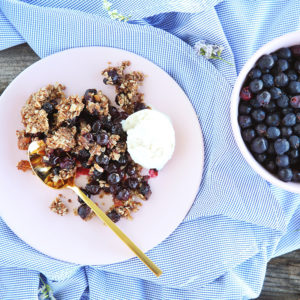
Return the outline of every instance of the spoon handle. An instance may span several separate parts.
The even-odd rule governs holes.
[[[73,190],[94,212],[120,239],[127,245],[144,264],[158,277],[162,274],[162,271],[145,255],[142,250],[138,248],[130,238],[126,236],[126,235],[102,210],[91,200],[76,186],[69,186],[69,188]]]

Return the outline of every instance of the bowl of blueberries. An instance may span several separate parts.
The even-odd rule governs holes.
[[[231,120],[233,132],[236,142],[242,154],[250,166],[260,175],[269,182],[291,192],[300,193],[300,30],[285,35],[275,39],[261,47],[247,62],[242,69],[236,81],[231,98]]]

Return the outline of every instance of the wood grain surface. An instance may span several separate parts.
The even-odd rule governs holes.
[[[263,300],[300,300],[300,250],[299,250],[274,259],[269,262],[266,276],[262,292],[258,299]],[[39,60],[39,58],[26,43],[6,50],[0,51],[0,95],[10,82],[21,72],[30,65]]]

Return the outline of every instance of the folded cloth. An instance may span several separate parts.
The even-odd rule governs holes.
[[[156,4],[151,1],[112,1],[112,8],[126,16],[132,16],[128,22],[112,21],[100,2],[88,1],[52,1],[34,0],[30,1],[0,0],[0,45],[1,49],[26,41],[40,57],[73,47],[92,46],[106,46],[124,49],[145,57],[169,73],[185,91],[196,112],[203,131],[205,147],[205,164],[202,182],[193,206],[183,222],[165,241],[147,253],[165,272],[158,280],[152,276],[136,258],[116,264],[96,266],[81,266],[56,260],[36,251],[14,235],[4,222],[0,220],[0,299],[36,299],[39,286],[39,276],[50,285],[56,299],[238,299],[256,298],[261,290],[268,260],[277,255],[296,249],[300,244],[300,234],[297,230],[299,196],[284,191],[269,184],[253,171],[244,160],[234,141],[230,124],[230,95],[237,74],[245,62],[258,47],[279,35],[299,29],[298,14],[300,3],[292,0],[282,8],[281,1],[265,1],[258,5],[255,0],[243,1],[188,1],[163,0]],[[195,54],[192,46],[198,39],[224,46],[222,57],[235,65],[228,64],[220,60],[209,60]]]

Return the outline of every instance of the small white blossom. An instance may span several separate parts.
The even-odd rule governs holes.
[[[103,8],[107,11],[111,19],[120,21],[124,21],[126,22],[132,17],[130,16],[127,17],[119,13],[116,9],[112,10],[111,9],[112,3],[106,0],[102,0],[103,4]]]
[[[209,44],[205,42],[207,41],[201,40],[195,43],[197,44],[194,45],[194,49],[197,54],[200,55],[201,55],[208,59],[212,59],[219,58],[224,48],[223,46],[214,44]]]
[[[103,7],[104,9],[109,11],[111,8],[112,3],[106,0],[103,0]]]
[[[221,57],[221,54],[224,49],[224,47],[220,45],[205,43],[207,42],[203,40],[199,40],[201,41],[196,42],[194,46],[194,50],[197,55],[199,55],[203,56],[207,59],[218,59],[223,61],[229,64],[229,65],[233,65],[233,64],[225,60]]]

